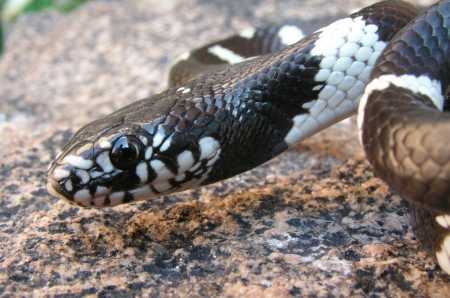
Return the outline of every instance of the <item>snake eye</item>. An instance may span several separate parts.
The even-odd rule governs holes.
[[[131,135],[127,135],[121,137],[116,140],[111,150],[110,155],[111,160],[114,166],[122,170],[126,170],[132,168],[138,164],[142,155],[143,150],[144,146],[141,141],[137,138]]]

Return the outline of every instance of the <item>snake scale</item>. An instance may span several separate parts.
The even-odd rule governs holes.
[[[403,1],[389,0],[369,6],[306,37],[302,36],[301,30],[292,25],[274,26],[246,30],[234,36],[203,46],[182,56],[171,69],[169,87],[166,91],[136,102],[85,126],[77,132],[50,166],[47,185],[50,193],[80,206],[98,208],[122,204],[205,185],[234,176],[260,165],[313,134],[355,113],[359,105],[358,122],[363,146],[376,175],[382,178],[397,192],[416,206],[415,217],[423,228],[441,268],[450,274],[450,116],[445,110],[450,61],[450,1],[441,1],[423,12]]]

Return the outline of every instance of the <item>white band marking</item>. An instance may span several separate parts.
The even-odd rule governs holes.
[[[318,97],[303,105],[310,112],[297,115],[293,118],[294,125],[285,138],[285,142],[289,145],[293,145],[309,136],[334,123],[348,116],[356,110],[358,101],[363,92],[373,67],[370,63],[377,60],[386,45],[380,38],[377,32],[379,27],[367,23],[362,17],[342,19],[318,31],[318,37],[310,54],[321,58],[320,68],[314,78],[317,83],[314,90],[320,87]]]
[[[236,64],[241,62],[245,60],[245,58],[235,53],[234,52],[219,45],[215,45],[211,47],[208,50],[209,53],[230,64]]]
[[[297,27],[292,25],[286,25],[279,29],[278,36],[283,44],[286,45],[291,45],[299,41],[305,36],[303,32]]]
[[[360,134],[363,126],[365,108],[369,97],[373,91],[381,91],[386,89],[391,85],[392,85],[409,90],[414,93],[418,93],[427,96],[441,112],[443,110],[444,100],[442,93],[442,89],[440,81],[430,79],[428,76],[422,75],[418,77],[413,75],[404,75],[398,76],[391,74],[387,75],[383,75],[371,81],[367,86],[359,105],[357,121],[360,132]],[[360,136],[360,141],[362,140],[361,135]]]
[[[240,36],[247,39],[251,39],[253,38],[256,31],[254,28],[248,28],[243,30],[239,33],[239,37]]]

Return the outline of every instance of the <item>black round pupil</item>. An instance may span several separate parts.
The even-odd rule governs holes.
[[[118,168],[123,170],[128,169],[135,166],[139,161],[139,156],[140,158],[142,144],[138,138],[131,136],[123,136],[116,140],[111,151],[111,160],[114,165]]]

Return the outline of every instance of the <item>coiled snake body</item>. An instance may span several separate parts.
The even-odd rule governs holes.
[[[417,216],[434,234],[432,245],[441,268],[450,274],[450,118],[444,110],[449,73],[450,41],[450,1],[441,1],[419,16],[415,7],[400,1],[390,0],[367,7],[304,38],[296,27],[287,25],[247,30],[238,35],[201,47],[182,57],[171,70],[170,87],[167,91],[134,103],[89,124],[79,130],[49,168],[48,191],[78,205],[88,207],[112,206],[208,184],[236,175],[259,165],[320,130],[354,113],[360,100],[358,119],[363,146],[375,172],[404,197],[418,206]]]

